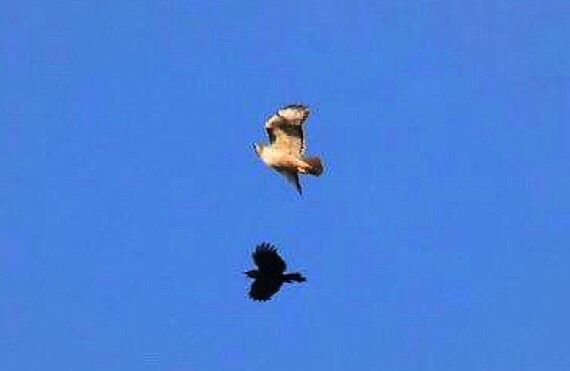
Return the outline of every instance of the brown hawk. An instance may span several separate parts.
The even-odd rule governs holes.
[[[315,176],[320,176],[324,169],[321,159],[317,157],[305,157],[305,150],[306,146],[304,136],[303,125],[310,113],[307,106],[300,104],[284,106],[268,119],[265,124],[265,128],[269,136],[270,144],[254,144],[255,151],[261,160],[267,165],[286,177],[296,188],[300,195],[302,190],[299,178],[299,174],[309,174]]]

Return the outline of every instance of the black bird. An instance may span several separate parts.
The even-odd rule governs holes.
[[[272,295],[279,291],[283,283],[301,282],[305,282],[306,278],[299,273],[284,273],[286,269],[286,263],[279,255],[273,245],[264,242],[256,246],[256,250],[252,253],[252,258],[259,269],[244,272],[247,276],[254,279],[249,292],[249,297],[255,301],[266,301],[270,299]]]

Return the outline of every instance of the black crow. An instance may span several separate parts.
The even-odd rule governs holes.
[[[268,243],[260,243],[256,248],[252,255],[254,262],[257,266],[259,270],[252,270],[245,272],[247,276],[254,279],[249,292],[249,297],[256,301],[266,301],[270,299],[272,295],[279,291],[283,283],[301,282],[305,282],[306,278],[299,273],[284,273],[286,269],[286,263],[279,255],[275,247]]]

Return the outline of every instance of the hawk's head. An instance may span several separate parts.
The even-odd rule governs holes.
[[[261,144],[254,143],[253,146],[254,149],[256,153],[260,158],[263,151],[265,146]]]

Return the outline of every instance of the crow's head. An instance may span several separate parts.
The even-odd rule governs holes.
[[[257,270],[250,270],[243,273],[249,277],[254,279],[258,278],[259,271]]]

